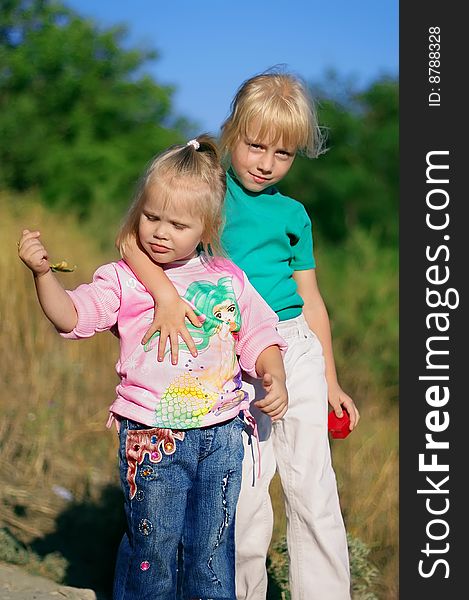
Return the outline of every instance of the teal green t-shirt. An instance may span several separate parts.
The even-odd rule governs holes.
[[[230,259],[245,271],[251,283],[282,320],[296,317],[300,314],[304,303],[297,291],[297,286],[292,276],[295,271],[315,268],[311,222],[303,205],[299,202],[282,194],[273,186],[260,193],[252,193],[244,189],[231,170],[227,173],[227,192],[225,198],[225,225],[222,235],[222,244]]]

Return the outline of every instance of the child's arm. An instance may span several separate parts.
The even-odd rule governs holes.
[[[262,379],[263,386],[266,392],[265,396],[262,400],[255,402],[255,405],[263,412],[270,416],[273,421],[281,419],[287,411],[288,405],[288,395],[286,387],[286,378],[282,356],[278,346],[269,346],[260,353],[256,362],[256,372]]]
[[[315,268],[301,271],[295,271],[293,277],[298,287],[298,292],[304,301],[303,312],[309,327],[317,336],[322,345],[325,362],[325,374],[328,386],[328,400],[338,418],[342,416],[342,405],[346,408],[350,416],[350,430],[354,429],[358,423],[360,416],[357,408],[351,398],[343,391],[338,382],[333,351],[330,323],[328,313],[319,289],[316,277]]]
[[[40,232],[24,230],[18,244],[18,254],[27,267],[33,272],[37,295],[40,304],[45,315],[59,331],[68,333],[74,329],[78,320],[78,316],[74,304],[52,272],[49,265],[47,252],[40,240]]]
[[[123,250],[123,259],[131,268],[152,296],[157,304],[153,321],[142,340],[145,344],[155,332],[160,331],[157,358],[159,362],[163,360],[167,341],[169,337],[172,363],[177,364],[178,358],[179,344],[178,335],[182,338],[193,356],[197,357],[197,350],[194,342],[185,324],[186,316],[195,327],[201,327],[199,319],[188,303],[181,299],[174,286],[165,273],[163,269],[154,262],[150,258],[139,246],[135,238],[129,238]]]

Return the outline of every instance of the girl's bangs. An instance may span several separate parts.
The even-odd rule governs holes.
[[[305,123],[301,122],[292,115],[290,111],[286,110],[281,110],[277,107],[272,107],[268,106],[263,108],[250,111],[250,113],[245,115],[241,128],[245,136],[253,142],[261,142],[271,144],[275,144],[281,139],[284,146],[295,150],[304,146],[307,142],[308,137],[306,133],[308,129]]]
[[[146,196],[156,196],[159,205],[163,211],[174,209],[180,210],[188,214],[193,217],[204,218],[204,210],[206,203],[204,199],[209,191],[207,186],[200,182],[200,179],[188,177],[167,177],[161,176],[146,189]]]

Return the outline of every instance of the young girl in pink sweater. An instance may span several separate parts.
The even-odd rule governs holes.
[[[219,162],[214,141],[204,135],[182,146],[175,146],[154,158],[144,175],[116,240],[121,248],[130,237],[136,238],[141,249],[163,270],[203,324],[191,331],[197,352],[195,357],[181,339],[179,364],[157,360],[157,341],[154,336],[144,346],[140,342],[154,316],[154,300],[124,261],[102,265],[94,274],[93,281],[72,291],[64,290],[49,267],[48,256],[37,231],[24,230],[19,243],[19,256],[33,272],[38,298],[44,312],[64,338],[81,339],[111,329],[120,339],[120,354],[116,367],[120,379],[110,411],[110,421],[116,421],[120,438],[120,473],[128,525],[119,548],[114,583],[114,600],[135,600],[175,598],[178,545],[183,547],[183,597],[235,600],[234,565],[234,516],[240,488],[243,456],[243,412],[249,407],[249,397],[242,385],[241,370],[261,379],[267,395],[256,406],[275,421],[281,418],[288,408],[282,353],[287,346],[275,329],[279,319],[250,284],[244,273],[229,260],[217,256],[226,175]]]
[[[279,316],[278,332],[289,342],[284,358],[290,407],[284,418],[273,423],[265,414],[259,414],[255,405],[252,412],[258,427],[262,460],[261,476],[253,480],[253,459],[250,435],[244,435],[245,446],[244,475],[236,515],[237,600],[267,600],[267,582],[266,560],[273,529],[273,514],[269,488],[275,473],[279,473],[285,502],[291,600],[351,600],[350,573],[346,532],[341,510],[327,431],[328,403],[339,418],[347,410],[350,416],[350,431],[359,423],[360,415],[354,401],[342,388],[337,378],[329,317],[317,280],[311,220],[301,203],[283,194],[276,188],[292,167],[297,152],[312,157],[320,153],[322,140],[314,103],[305,84],[296,75],[274,69],[251,77],[242,84],[234,96],[230,112],[222,128],[220,142],[229,163],[224,211],[225,223],[221,241],[226,252],[248,275],[253,285]],[[178,345],[173,342],[178,333],[184,337],[189,334],[184,316],[196,324],[195,314],[180,299],[165,274],[133,244],[129,243],[123,254],[161,307],[143,340],[156,331],[160,331],[161,357],[169,337],[173,361],[177,360]],[[264,390],[247,374],[244,381],[253,383],[256,399],[263,398]],[[197,348],[188,340],[188,346],[196,356]]]

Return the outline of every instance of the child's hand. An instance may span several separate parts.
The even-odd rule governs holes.
[[[261,400],[254,403],[261,411],[270,416],[273,421],[281,419],[287,411],[288,405],[288,394],[284,381],[266,372],[263,377],[262,384],[266,392],[266,396]]]
[[[329,388],[328,400],[337,417],[341,418],[343,414],[342,406],[348,411],[350,418],[350,422],[349,429],[352,431],[358,424],[360,417],[359,412],[351,397],[346,394],[338,384],[331,386]]]
[[[175,293],[172,297],[165,300],[160,299],[153,321],[142,340],[142,344],[145,344],[158,330],[160,333],[158,345],[157,360],[161,362],[164,357],[167,340],[169,339],[172,364],[177,364],[178,360],[179,346],[179,336],[183,339],[194,358],[198,353],[194,342],[185,324],[185,318],[188,318],[191,323],[198,328],[202,326],[197,316],[191,307]]]
[[[33,272],[36,277],[40,277],[50,271],[50,267],[48,259],[48,254],[40,239],[40,231],[31,231],[24,229],[18,244],[18,254],[20,258],[29,269]]]

